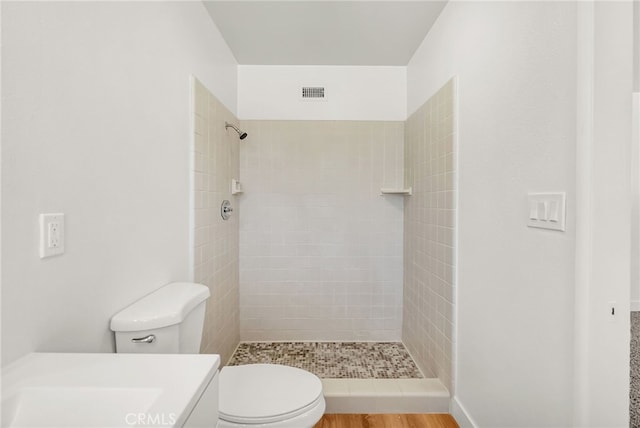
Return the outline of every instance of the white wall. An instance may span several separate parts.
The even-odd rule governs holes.
[[[633,204],[632,211],[632,243],[631,266],[631,311],[640,311],[640,120],[637,119],[640,114],[640,2],[633,2],[634,16],[634,22],[633,26],[634,36],[634,45],[633,49],[634,55],[634,91],[638,94],[635,114],[634,144],[632,148],[632,163],[631,167],[632,179]]]
[[[577,74],[578,90],[578,193],[577,205],[580,210],[576,251],[576,317],[575,426],[590,427],[629,427],[629,353],[630,335],[629,302],[632,200],[630,166],[632,121],[633,59],[633,6],[631,2],[586,2],[580,4],[578,18],[579,65]],[[609,302],[616,302],[618,317],[612,318]]]
[[[403,122],[303,121],[241,121],[242,127],[249,135],[240,145],[241,177],[245,192],[240,197],[240,316],[241,340],[400,340],[402,315],[403,197],[395,195],[380,196],[380,187],[401,188],[404,180]]]
[[[634,58],[634,92],[640,92],[640,3],[634,1],[633,6],[633,20],[634,44],[633,48]]]
[[[464,407],[478,426],[506,427],[543,426],[570,426],[572,415],[573,310],[573,272],[575,229],[574,197],[575,187],[575,99],[576,41],[575,4],[555,2],[449,2],[408,66],[408,110],[410,114],[454,75],[458,75],[459,107],[459,226],[456,365],[454,375],[457,408]],[[568,196],[567,232],[562,233],[526,228],[526,194],[531,191],[566,191]]]
[[[2,361],[3,365],[32,350],[108,352],[114,350],[108,325],[110,317],[125,306],[169,281],[189,279],[189,75],[194,74],[234,112],[236,108],[236,62],[200,2],[80,2],[60,3],[2,2],[2,123],[2,205],[3,209],[2,264]],[[66,254],[41,261],[38,256],[38,213],[63,211],[66,215]]]
[[[406,67],[328,66],[255,66],[243,65],[238,67],[238,117],[242,120],[341,120],[402,121],[406,119]],[[300,101],[300,95],[302,86],[325,86],[327,101]]]

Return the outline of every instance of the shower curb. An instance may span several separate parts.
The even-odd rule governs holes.
[[[419,379],[331,379],[327,378],[322,380],[326,406],[325,413],[365,413],[369,414],[382,413],[449,413],[450,394],[444,385],[437,378]]]

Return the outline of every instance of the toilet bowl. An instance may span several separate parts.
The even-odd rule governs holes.
[[[219,396],[219,428],[311,428],[319,421],[326,409],[320,378],[307,371],[293,367],[271,364],[253,364],[225,367],[220,371]],[[205,285],[189,283],[171,283],[144,297],[115,315],[111,321],[111,329],[115,332],[117,353],[199,353],[206,301],[210,295],[209,290]]]
[[[223,368],[220,374],[219,428],[258,427],[264,428],[277,427],[289,427],[293,428],[312,427],[323,415],[325,407],[321,381],[318,377],[304,370],[288,366],[269,364],[254,364],[239,366],[228,366]]]

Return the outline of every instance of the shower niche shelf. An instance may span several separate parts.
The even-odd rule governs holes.
[[[381,188],[380,193],[381,191],[381,195],[399,195],[408,196],[412,195],[412,187],[407,187],[409,188]]]

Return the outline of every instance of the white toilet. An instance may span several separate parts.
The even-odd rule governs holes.
[[[319,421],[326,408],[320,379],[307,371],[287,366],[270,364],[254,364],[250,365],[224,367],[220,372],[219,395],[219,428],[311,428]],[[111,321],[111,329],[115,332],[117,353],[199,353],[206,302],[210,295],[209,290],[205,285],[189,283],[171,283],[134,303],[114,316]]]

